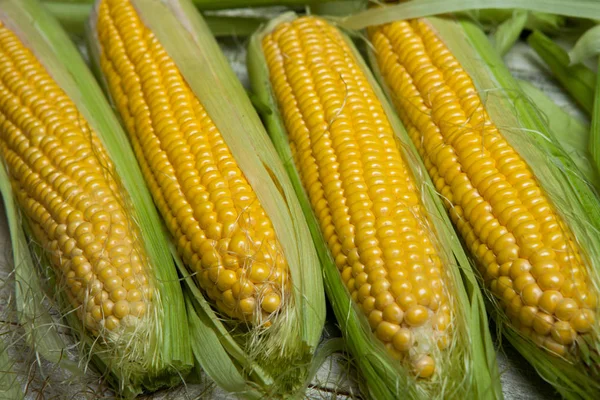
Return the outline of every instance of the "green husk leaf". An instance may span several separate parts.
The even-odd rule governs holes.
[[[42,285],[38,277],[22,224],[21,217],[14,199],[12,188],[3,164],[0,170],[0,191],[2,195],[10,233],[13,257],[15,282],[15,300],[18,318],[25,331],[26,340],[42,357],[51,362],[58,364],[63,368],[74,374],[82,374],[77,364],[69,359],[66,345],[58,333],[57,327],[44,305],[44,295]]]
[[[349,15],[366,9],[369,1],[357,0],[335,0],[337,1],[332,1],[314,4],[309,7],[310,14],[325,16],[340,16]]]
[[[542,33],[538,31],[534,31],[527,39],[529,44],[542,59],[550,69],[559,82],[588,114],[592,111],[594,95],[594,88],[596,84],[596,75],[584,65],[569,65],[569,56],[565,50]]]
[[[595,87],[595,94],[593,102],[592,120],[591,125],[589,140],[589,150],[594,164],[599,171],[600,169],[600,84],[597,83]],[[598,61],[598,73],[600,73],[600,61]]]
[[[91,13],[93,4],[60,2],[45,2],[43,4],[49,11],[61,24],[68,33],[77,36],[83,36],[85,32],[85,23]],[[215,15],[210,15],[205,17],[208,24],[213,35],[217,37],[234,36],[248,36],[256,30],[259,26],[265,22],[265,19],[258,17],[229,16]]]
[[[200,10],[217,10],[237,8],[276,6],[298,6],[303,7],[306,5],[317,4],[330,1],[337,1],[335,0],[245,0],[191,0],[194,5]],[[59,3],[82,4],[93,4],[95,0],[41,0],[45,3]]]
[[[589,266],[589,272],[594,290],[598,291],[600,238],[600,206],[592,184],[585,179],[573,161],[560,145],[540,111],[523,93],[518,84],[495,51],[491,50],[485,34],[472,22],[465,20],[457,21],[433,17],[427,19],[438,32],[450,50],[470,76],[480,93],[485,93],[484,100],[488,112],[504,136],[526,161],[557,211],[569,226],[580,247]],[[505,315],[497,305],[489,309],[508,339],[545,379],[553,385],[566,399],[589,399],[598,398],[600,391],[597,368],[600,345],[597,327],[588,335],[581,336],[580,356],[567,359],[559,358],[540,348],[511,328]],[[490,292],[489,297],[495,303]],[[583,352],[586,347],[589,351]]]
[[[501,9],[514,9],[561,15],[571,17],[590,19],[600,19],[600,9],[597,5],[596,0],[529,0],[525,1],[521,0],[412,0],[396,5],[370,9],[338,20],[339,25],[344,28],[358,30],[370,26],[388,23],[402,19],[410,19],[443,14],[474,10]]]
[[[596,190],[600,192],[600,178],[591,158],[591,151],[588,151],[588,142],[590,139],[590,130],[588,125],[583,123],[560,107],[542,91],[528,82],[519,80],[519,84],[521,89],[530,100],[542,113],[547,125],[551,130],[563,148],[584,175],[585,179],[591,184],[593,184]]]
[[[466,257],[439,199],[432,191],[432,185],[404,130],[367,67],[350,40],[346,40],[362,70],[371,82],[402,145],[404,156],[411,161],[410,165],[415,176],[424,177],[423,188],[423,199],[426,209],[432,214],[432,226],[439,234],[442,248],[446,250],[448,258],[455,267],[450,270],[451,280],[456,288],[455,294],[458,307],[456,326],[464,342],[458,341],[453,365],[443,364],[440,369],[448,372],[445,376],[446,382],[436,381],[429,384],[418,384],[411,373],[390,357],[381,342],[373,335],[364,315],[352,301],[324,239],[293,161],[285,127],[270,85],[269,74],[261,45],[262,38],[280,23],[296,18],[295,14],[287,13],[273,20],[250,39],[247,63],[253,90],[260,103],[269,107],[262,115],[272,140],[284,163],[299,198],[321,260],[326,291],[340,327],[348,350],[357,365],[362,376],[361,387],[366,397],[377,399],[416,398],[471,398],[502,398],[493,346],[489,334],[483,300],[469,262]],[[464,287],[461,278],[466,279]]]
[[[545,33],[552,34],[558,33],[565,26],[565,17],[559,15],[540,12],[527,12],[527,20],[524,27],[529,30],[539,30]],[[514,16],[514,10],[508,9],[476,9],[458,13],[464,15],[480,23],[485,30],[491,30]]]
[[[528,19],[528,12],[523,10],[515,10],[510,18],[507,19],[499,25],[492,35],[492,41],[499,54],[503,56],[510,50],[518,39],[522,31],[525,27]]]
[[[7,351],[8,347],[1,338],[0,341],[0,399],[20,400],[24,399],[24,395],[20,386],[20,382],[18,381],[16,372],[13,369],[13,361],[10,359]]]
[[[133,0],[132,2],[144,24],[152,31],[176,64],[192,90],[211,117],[270,218],[290,268],[292,287],[287,303],[282,312],[271,320],[272,324],[268,329],[262,328],[246,329],[245,323],[238,326],[224,322],[221,316],[215,313],[191,279],[185,278],[189,303],[193,328],[203,330],[193,334],[208,338],[217,338],[220,344],[205,342],[195,343],[194,352],[219,353],[220,367],[212,357],[202,357],[197,361],[218,384],[237,380],[235,390],[242,389],[236,371],[244,377],[249,390],[235,393],[244,397],[255,397],[255,391],[268,398],[296,396],[303,392],[307,384],[313,355],[319,342],[325,318],[324,294],[318,258],[292,186],[244,89],[221,52],[205,21],[190,1],[176,0],[167,3],[153,0]],[[92,15],[88,32],[92,61],[98,66],[100,49],[95,32],[96,17]],[[229,357],[229,364],[222,356],[224,350]],[[214,376],[220,371],[229,375],[223,377]]]
[[[120,183],[129,197],[132,217],[140,227],[140,235],[145,247],[153,275],[155,310],[140,330],[132,333],[132,340],[113,342],[109,346],[85,333],[83,326],[73,313],[68,313],[67,319],[71,321],[71,328],[84,346],[80,347],[82,354],[89,353],[90,357],[100,369],[109,372],[119,391],[126,396],[133,396],[145,389],[152,390],[180,382],[193,366],[190,342],[182,291],[170,253],[165,231],[156,211],[137,164],[131,162],[134,156],[117,119],[112,112],[102,93],[78,52],[56,20],[48,15],[47,11],[34,0],[0,0],[0,18],[5,25],[14,31],[35,54],[57,83],[73,101],[103,143],[114,165]],[[17,298],[17,307],[30,308],[35,298],[28,293]],[[26,270],[27,287],[32,286],[34,271],[30,268]],[[35,349],[43,356],[55,348],[47,349],[35,342]],[[26,325],[31,323],[29,313],[20,313],[21,323]],[[34,335],[46,336],[50,324],[36,329],[43,330]],[[43,256],[41,260],[47,267],[47,261]],[[38,253],[44,255],[43,250],[37,248]],[[16,240],[12,246],[21,246]],[[18,281],[15,289],[20,290]]]
[[[589,58],[597,56],[600,52],[600,25],[598,25],[586,31],[578,40],[572,49],[569,53],[569,57],[571,65],[578,64]]]
[[[22,400],[24,396],[20,386],[20,383],[17,378],[17,375],[13,368],[14,362],[10,358],[8,354],[8,346],[2,338],[0,338],[0,399]]]

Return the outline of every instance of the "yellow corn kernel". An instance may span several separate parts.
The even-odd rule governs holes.
[[[60,283],[64,284],[67,297],[85,326],[97,335],[105,328],[112,332],[120,326],[133,324],[145,311],[130,316],[130,306],[124,299],[131,295],[144,310],[151,306],[152,297],[146,268],[147,260],[135,223],[128,215],[127,202],[114,178],[115,172],[102,143],[71,100],[52,78],[32,53],[9,28],[0,23],[0,144],[0,155],[8,171],[12,187],[37,243],[47,251]],[[134,278],[130,285],[123,285],[127,277]]]
[[[99,4],[97,30],[101,50],[100,63],[112,96],[123,120],[139,162],[156,204],[177,244],[178,250],[188,267],[195,273],[199,283],[220,311],[231,317],[259,324],[264,322],[280,309],[289,288],[288,267],[270,220],[232,155],[218,129],[191,90],[175,64],[153,33],[142,22],[130,1],[104,0]],[[261,297],[266,288],[272,294]]]
[[[263,39],[262,44],[276,98],[287,129],[296,167],[342,278],[353,299],[361,305],[373,331],[394,357],[413,360],[416,375],[428,379],[435,371],[434,354],[429,354],[437,345],[437,339],[449,330],[450,323],[433,326],[435,319],[450,319],[452,314],[445,271],[423,206],[420,201],[417,185],[400,152],[391,126],[380,103],[341,35],[323,20],[313,17],[303,17],[279,25]],[[415,339],[422,343],[430,343],[425,351],[413,346]]]
[[[579,248],[568,228],[557,213],[526,163],[504,138],[488,115],[471,79],[435,32],[424,19],[397,22],[370,28],[369,34],[380,71],[393,95],[392,99],[439,192],[445,197],[449,213],[467,245],[472,250],[487,285],[499,300],[515,327],[521,327],[535,342],[557,354],[564,354],[565,346],[576,340],[575,333],[589,332],[595,322],[594,312],[596,295],[589,281]]]

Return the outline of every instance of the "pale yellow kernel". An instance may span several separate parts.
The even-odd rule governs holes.
[[[548,314],[552,315],[563,298],[562,294],[558,291],[554,290],[548,290],[543,293],[539,300],[538,305],[540,309]]]
[[[399,325],[385,321],[383,321],[377,326],[376,333],[377,337],[382,341],[387,342],[391,341],[394,336],[398,331],[400,329]]]
[[[116,318],[121,319],[128,315],[130,310],[129,309],[129,304],[126,300],[122,300],[120,301],[119,301],[114,304],[113,313]]]
[[[97,305],[96,305],[92,307],[91,312],[92,317],[96,320],[95,321],[99,322],[103,319],[104,315],[103,317],[102,307]]]
[[[569,322],[565,321],[556,321],[551,330],[551,335],[554,340],[558,343],[564,345],[570,345],[575,340],[577,333],[573,328]]]
[[[276,293],[270,293],[263,297],[261,301],[261,305],[262,309],[268,313],[274,313],[279,308],[281,304],[281,300],[280,296]]]
[[[407,328],[400,328],[395,334],[391,341],[393,345],[397,350],[402,352],[407,351],[412,347],[413,343],[413,336],[411,330]]]
[[[112,316],[108,316],[105,320],[105,326],[108,330],[113,331],[117,329],[119,327],[120,323],[118,319],[111,315]]]
[[[592,310],[583,308],[576,311],[570,321],[570,323],[574,330],[580,333],[585,333],[591,331],[594,326],[595,322],[595,315]]]
[[[541,335],[548,335],[555,321],[552,316],[542,312],[538,312],[533,321],[533,328],[535,332]]]
[[[141,291],[134,289],[133,289],[127,292],[127,301],[131,303],[141,301],[142,299],[142,295]]]
[[[568,298],[564,298],[559,301],[556,307],[554,312],[557,318],[563,321],[569,321],[575,314],[579,307],[578,306],[575,300]]]
[[[543,292],[537,284],[534,283],[526,286],[521,294],[523,301],[526,305],[533,306],[537,306],[540,298],[543,294]]]
[[[369,314],[368,319],[369,323],[371,327],[371,329],[375,330],[380,323],[383,321],[382,312],[378,310],[374,310]]]
[[[420,378],[425,378],[423,379],[429,378],[434,375],[435,369],[435,361],[429,356],[422,356],[418,358],[413,362],[413,366],[415,373],[415,375]]]
[[[240,300],[239,304],[239,308],[242,313],[243,314],[248,316],[253,314],[256,308],[256,301],[254,297],[248,297],[241,300]]]
[[[399,325],[403,322],[404,313],[400,307],[397,304],[393,303],[386,306],[383,310],[382,316],[385,321]]]
[[[410,325],[415,327],[423,325],[427,320],[429,316],[427,308],[419,305],[414,305],[407,310],[404,315],[404,320]]]
[[[144,315],[147,309],[147,304],[141,301],[138,301],[130,303],[130,315],[140,318]]]

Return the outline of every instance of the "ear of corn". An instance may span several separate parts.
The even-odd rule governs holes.
[[[211,340],[194,340],[194,351],[201,366],[215,381],[237,393],[247,384],[255,389],[254,394],[266,396],[289,395],[304,388],[312,355],[319,341],[324,321],[324,298],[318,258],[292,187],[256,113],[202,18],[189,1],[160,2],[139,0],[103,0],[97,2],[89,26],[91,54],[107,90],[124,123],[156,205],[160,211],[173,238],[177,255],[194,279],[185,279],[189,286],[192,335]],[[215,353],[232,376],[220,374]]]
[[[283,14],[253,36],[249,45],[248,64],[253,90],[265,107],[263,116],[272,139],[294,184],[321,259],[327,293],[348,346],[365,380],[363,389],[368,396],[379,399],[406,397],[416,398],[467,397],[501,398],[493,349],[488,332],[483,301],[467,260],[439,201],[431,191],[431,185],[403,129],[351,42],[323,19]],[[463,287],[461,271],[467,283]]]
[[[3,101],[0,111],[0,154],[12,188],[12,193],[3,193],[7,198],[13,193],[26,229],[29,233],[43,262],[52,266],[50,273],[54,280],[53,295],[59,294],[69,321],[95,362],[102,370],[110,372],[118,390],[127,396],[137,394],[144,388],[152,390],[181,380],[192,367],[192,358],[182,293],[164,234],[147,189],[140,184],[141,174],[136,164],[131,165],[132,152],[117,121],[90,73],[66,35],[35,1],[7,1],[1,3],[0,24],[1,89]],[[30,341],[36,341],[42,355],[63,349],[51,325],[39,326],[34,299],[29,291],[41,290],[38,279],[22,280],[34,276],[31,259],[18,266],[17,305],[22,322],[27,328]],[[9,213],[15,256],[23,256],[22,241],[17,229],[20,215]],[[50,359],[62,356],[57,351]]]
[[[598,394],[598,317],[597,313],[600,207],[591,183],[587,182],[575,164],[559,145],[536,107],[528,101],[480,29],[469,21],[433,18],[399,21],[370,28],[373,65],[408,130],[445,202],[452,219],[475,260],[490,293],[494,314],[511,342],[535,368],[567,398],[595,398]]]

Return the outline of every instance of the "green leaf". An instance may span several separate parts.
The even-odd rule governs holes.
[[[586,112],[591,113],[594,99],[594,88],[596,84],[596,75],[584,65],[569,65],[569,56],[565,50],[542,33],[538,31],[534,31],[527,39],[529,44],[546,64],[560,83]]]
[[[596,168],[593,163],[590,151],[588,151],[588,143],[590,136],[590,130],[588,125],[581,122],[556,104],[544,93],[528,82],[519,80],[519,84],[524,93],[531,101],[541,113],[547,126],[551,129],[554,135],[566,152],[584,175],[586,180],[600,192],[600,179]]]
[[[92,4],[79,3],[53,2],[42,3],[49,11],[61,24],[68,33],[77,36],[83,36],[85,32],[85,24],[92,10]],[[247,17],[239,16],[235,17],[218,15],[210,15],[205,17],[212,33],[215,37],[236,36],[249,36],[265,22],[264,18],[256,17]]]
[[[571,65],[578,64],[589,58],[596,56],[600,53],[600,25],[598,25],[586,31],[578,40],[573,48],[569,53]]]
[[[515,9],[554,14],[578,18],[595,19],[600,19],[600,9],[596,0],[573,0],[567,1],[559,0],[439,0],[412,0],[396,5],[370,9],[338,20],[339,25],[344,28],[358,30],[374,25],[389,23],[395,21],[472,10],[499,9]]]
[[[595,166],[596,166],[597,170],[600,170],[600,85],[597,81],[595,88],[595,94],[593,102],[593,106],[591,127],[589,141],[589,151]],[[600,59],[598,62],[598,73],[600,73]]]
[[[337,0],[245,0],[192,0],[192,2],[199,10],[218,10],[236,8],[256,7],[277,6],[298,6],[302,7],[306,5],[317,4],[330,1],[339,1]],[[59,3],[82,4],[93,4],[95,0],[41,0],[45,3]]]
[[[503,56],[510,50],[519,37],[522,31],[525,27],[528,19],[528,12],[521,10],[515,10],[511,17],[507,19],[496,29],[492,35],[492,41],[499,54]]]

